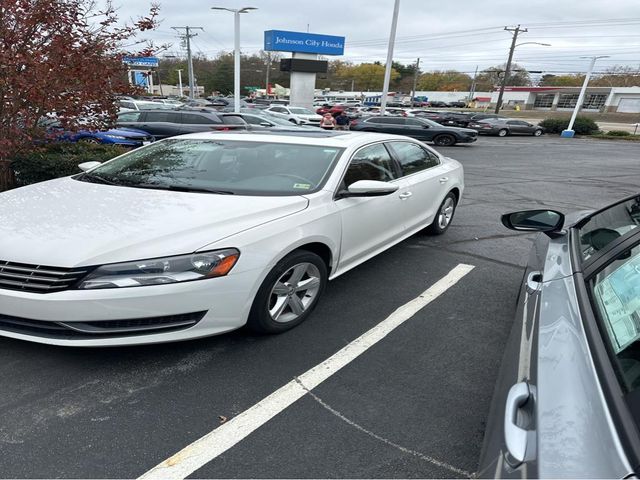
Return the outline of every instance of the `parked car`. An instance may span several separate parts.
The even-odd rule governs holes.
[[[337,277],[424,228],[437,235],[447,231],[464,190],[462,165],[407,137],[316,130],[302,133],[201,133],[163,140],[103,163],[91,162],[80,165],[85,172],[0,193],[0,322],[0,335],[49,344],[79,346],[127,345],[175,341],[223,333],[246,325],[260,333],[278,333],[291,329],[309,317],[322,294],[328,279]]]
[[[447,102],[441,101],[427,101],[428,105],[426,106],[437,108],[447,108],[450,106]]]
[[[448,102],[449,107],[459,108],[463,108],[467,106],[467,103],[464,101],[455,101],[451,102]]]
[[[522,120],[497,118],[490,118],[480,121],[472,121],[468,123],[468,127],[478,131],[480,134],[504,136],[517,134],[539,136],[544,133],[544,129],[541,127]]]
[[[299,125],[302,124],[309,124],[319,126],[322,116],[315,113],[307,108],[290,106],[277,105],[273,105],[264,110],[264,111]]]
[[[68,142],[75,143],[79,142],[83,143],[106,144],[117,145],[134,148],[149,144],[155,140],[154,137],[145,131],[127,128],[121,128],[98,131],[99,130],[80,130],[76,132],[66,131],[58,121],[48,119],[41,123],[46,127],[46,133],[49,138],[56,141]]]
[[[411,109],[407,110],[408,116],[412,116],[424,118],[434,121],[438,123],[443,119],[445,114],[442,112],[434,111],[419,109]]]
[[[488,119],[496,118],[500,118],[504,119],[508,117],[506,117],[501,115],[488,113],[479,113],[473,114],[472,112],[470,119],[472,121],[478,121]]]
[[[118,114],[117,125],[121,127],[127,127],[140,129],[149,133],[158,139],[189,133],[208,131],[214,130],[219,131],[224,131],[236,129],[246,129],[247,123],[237,116],[205,109],[182,109],[173,111],[159,110],[154,110],[138,112],[126,112]]]
[[[417,117],[374,116],[356,120],[351,122],[350,130],[361,131],[388,133],[410,136],[419,140],[430,141],[439,146],[449,146],[458,143],[471,143],[477,141],[477,131],[463,128],[444,126],[430,120]]]
[[[259,127],[272,128],[274,127],[296,129],[295,130],[305,129],[317,130],[313,125],[298,125],[273,115],[263,112],[255,113],[255,110],[250,113],[246,113],[246,110],[254,110],[252,109],[242,109],[240,113],[229,114],[229,116],[235,115],[239,117],[252,127]]]
[[[562,213],[549,209],[504,214],[502,221],[508,229],[526,232],[544,232],[535,242],[526,267],[515,314],[515,321],[505,352],[488,419],[478,478],[636,478],[640,462],[640,293],[640,196],[636,195],[597,211],[577,213],[565,219]]]
[[[169,104],[165,104],[160,102],[143,100],[135,100],[119,99],[117,101],[119,108],[123,111],[136,111],[147,110],[162,109],[166,109],[170,110],[176,108],[176,105]]]
[[[466,128],[471,121],[471,115],[464,112],[449,111],[445,112],[440,112],[441,118],[436,122],[446,125],[462,127]]]

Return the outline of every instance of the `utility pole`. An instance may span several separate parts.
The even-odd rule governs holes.
[[[384,115],[387,101],[393,57],[393,53],[395,41],[399,9],[400,0],[395,0],[390,35],[389,40],[386,64],[380,110],[380,115]]]
[[[195,33],[189,33],[193,30],[200,30],[204,31],[203,27],[194,27],[187,26],[183,27],[170,27],[178,32],[181,30],[185,30],[185,34],[179,34],[180,38],[186,41],[187,52],[188,60],[188,67],[189,89],[190,93],[188,98],[193,99],[194,97],[194,77],[192,57],[190,39],[198,35]]]
[[[469,102],[473,101],[473,98],[475,93],[476,85],[476,81],[478,69],[478,66],[476,66],[471,86],[468,100]]]
[[[501,85],[497,102],[496,101],[495,113],[498,114],[502,105],[502,101],[505,87],[509,77],[510,73],[511,65],[518,35],[521,32],[525,33],[529,30],[525,29],[521,29],[519,24],[514,28],[504,27],[504,30],[511,32],[513,32],[512,37],[513,37],[505,70]]]
[[[179,86],[179,92],[180,92],[179,96],[182,97],[184,96],[182,80],[182,73],[183,69],[177,69],[178,74]]]
[[[414,74],[413,87],[411,95],[411,99],[410,103],[412,107],[413,105],[416,92],[417,84],[419,73],[420,58],[418,56],[417,60]]]

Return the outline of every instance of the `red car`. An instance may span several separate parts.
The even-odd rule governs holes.
[[[316,110],[316,114],[323,115],[327,113],[331,113],[334,116],[336,116],[346,109],[346,107],[342,105],[335,105],[331,106],[325,106],[321,107]]]

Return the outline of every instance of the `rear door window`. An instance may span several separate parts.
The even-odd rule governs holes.
[[[404,177],[436,166],[440,163],[439,158],[431,152],[417,144],[409,142],[388,142],[401,166]]]
[[[126,112],[118,115],[118,121],[123,122],[138,122],[141,115],[142,114],[138,111],[134,111],[136,112]]]
[[[217,117],[205,115],[198,113],[183,113],[182,123],[187,124],[196,124],[200,125],[205,124],[218,124],[222,122]]]
[[[145,122],[157,122],[176,123],[180,123],[180,114],[175,113],[171,112],[162,112],[148,111],[146,113]]]

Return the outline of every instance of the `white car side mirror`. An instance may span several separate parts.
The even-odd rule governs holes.
[[[371,180],[361,180],[355,182],[348,187],[347,191],[343,196],[354,196],[360,197],[381,196],[388,195],[398,190],[399,186],[388,182]]]
[[[90,162],[85,162],[77,165],[83,172],[86,172],[100,165],[101,165],[102,162],[94,161],[88,161]]]

